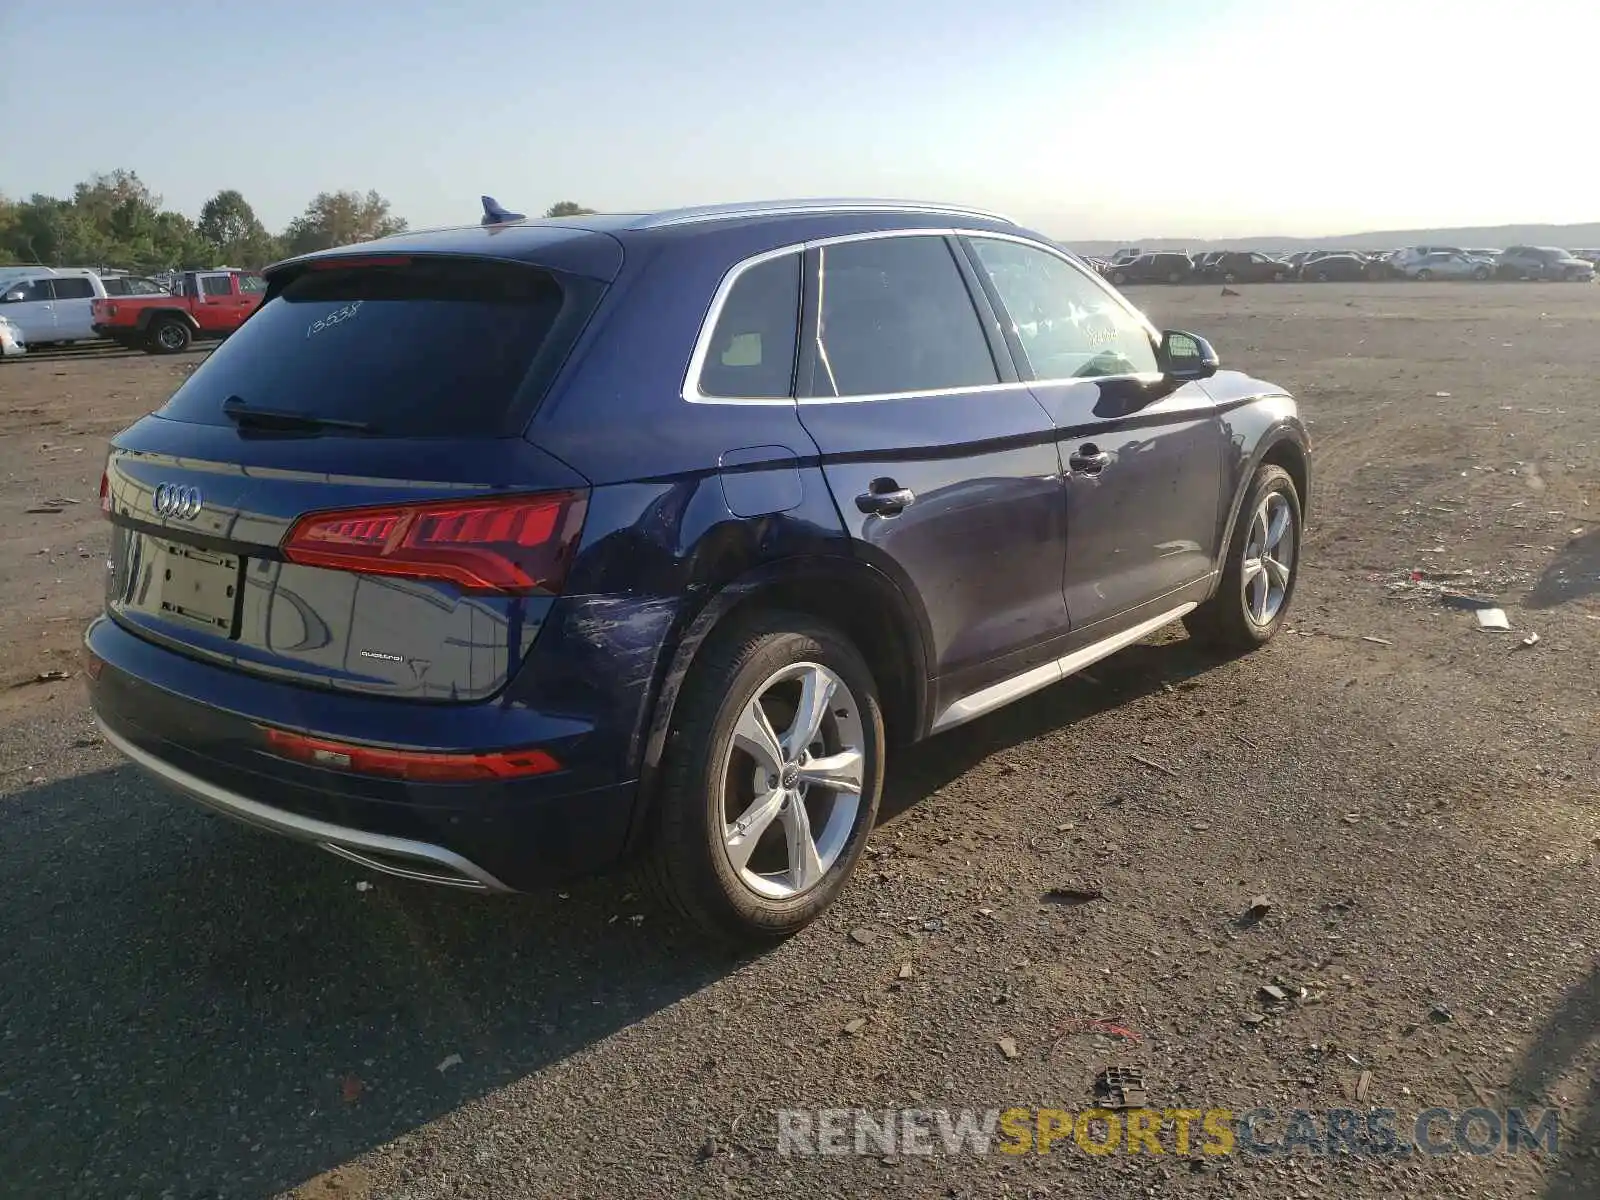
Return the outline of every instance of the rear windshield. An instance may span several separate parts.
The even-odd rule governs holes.
[[[563,354],[576,333],[572,311],[581,304],[586,318],[601,288],[582,280],[558,281],[551,273],[525,264],[419,257],[387,260],[383,264],[311,269],[291,279],[208,357],[158,414],[169,419],[206,424],[229,424],[221,405],[231,396],[249,406],[367,424],[380,436],[417,437],[504,435],[517,432],[541,373],[533,368]]]

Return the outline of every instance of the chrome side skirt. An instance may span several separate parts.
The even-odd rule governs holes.
[[[1182,617],[1197,606],[1195,602],[1188,602],[1099,641],[1083,647],[1061,658],[984,688],[950,704],[933,722],[930,732],[939,732],[960,725],[1061,680]]]
[[[479,891],[508,892],[512,890],[482,868],[455,852],[429,843],[340,826],[269,806],[208,782],[150,754],[99,722],[101,732],[109,744],[155,779],[205,807],[248,824],[312,844],[373,871],[441,885]]]

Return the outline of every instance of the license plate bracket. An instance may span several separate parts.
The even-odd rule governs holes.
[[[163,547],[159,572],[158,606],[161,614],[201,626],[229,638],[236,637],[243,562],[239,557],[169,542]]]

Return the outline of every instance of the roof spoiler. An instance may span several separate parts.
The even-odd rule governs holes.
[[[518,221],[526,219],[524,214],[511,212],[507,210],[493,198],[487,195],[480,196],[484,212],[481,224],[486,226]]]

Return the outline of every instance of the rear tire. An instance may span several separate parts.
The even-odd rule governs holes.
[[[665,899],[700,929],[727,944],[771,943],[799,931],[832,903],[851,875],[876,818],[882,788],[885,734],[873,676],[855,647],[832,627],[800,614],[771,611],[746,620],[702,648],[679,700],[663,758],[654,834],[645,870]],[[815,737],[808,737],[796,715],[814,697]]]
[[[183,352],[191,347],[193,340],[193,332],[186,323],[176,318],[164,317],[153,321],[149,329],[147,349],[154,354],[171,354]]]
[[[1421,269],[1416,274],[1415,278],[1419,281],[1428,281],[1432,279],[1432,273],[1430,269]]]
[[[1292,477],[1281,467],[1266,463],[1257,470],[1237,518],[1216,594],[1184,617],[1184,624],[1194,640],[1225,654],[1247,653],[1270,640],[1284,621],[1297,583],[1302,534],[1300,500]]]
[[[1111,277],[1111,282],[1115,285],[1119,286],[1127,282],[1126,273],[1119,271],[1115,271]]]

